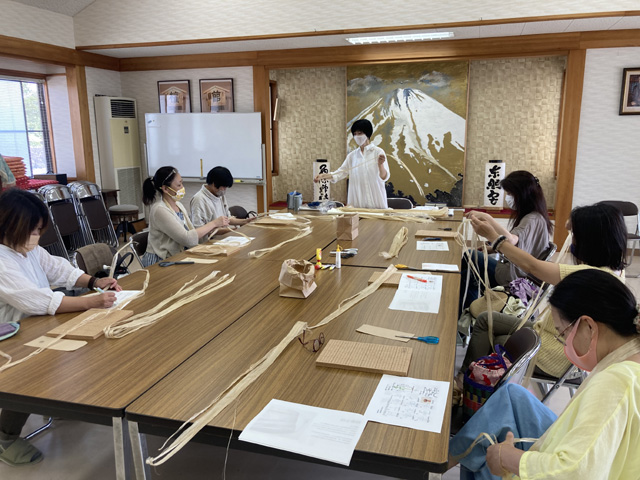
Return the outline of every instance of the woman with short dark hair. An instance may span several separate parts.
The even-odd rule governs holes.
[[[373,126],[368,119],[358,119],[351,125],[351,133],[358,147],[348,154],[342,165],[335,172],[319,174],[314,178],[314,182],[329,180],[333,183],[348,177],[350,181],[348,193],[347,205],[360,208],[384,209],[388,208],[385,182],[389,180],[390,172],[385,152],[377,146],[370,143],[370,139],[373,133]]]
[[[497,232],[505,237],[505,241],[519,248],[537,258],[542,255],[549,246],[549,240],[553,230],[553,226],[548,215],[545,197],[537,177],[526,171],[514,171],[505,177],[500,184],[504,191],[507,205],[511,210],[509,228],[502,227],[491,215],[483,212],[471,211],[466,215],[471,219],[475,218],[487,222]],[[517,278],[526,276],[515,264],[504,258],[500,261],[489,257],[487,267],[491,287],[500,286],[506,286],[512,281]],[[478,298],[478,281],[473,275],[469,276],[470,281],[467,287],[468,258],[464,255],[461,270],[460,305],[460,311],[469,307],[472,302]],[[484,276],[485,269],[484,260],[480,252],[472,252],[472,258],[480,274]],[[494,253],[490,248],[488,253]]]
[[[25,317],[33,315],[43,315],[87,310],[91,308],[110,308],[116,300],[115,292],[109,291],[90,296],[71,297],[51,290],[50,285],[63,286],[67,288],[80,287],[121,290],[114,278],[95,278],[74,267],[65,259],[51,255],[38,245],[41,234],[48,226],[49,218],[47,208],[41,200],[31,193],[14,188],[0,193],[0,323],[18,322]],[[13,465],[36,463],[42,459],[42,453],[19,436],[29,414],[2,409],[0,416],[0,461]]]
[[[461,478],[482,479],[517,475],[522,479],[636,479],[640,470],[640,457],[637,453],[638,429],[640,425],[640,311],[633,293],[612,275],[596,268],[571,273],[556,286],[550,299],[555,335],[554,342],[563,347],[566,358],[580,368],[591,372],[562,414],[558,417],[520,385],[508,384],[498,389],[450,442],[450,455],[453,459],[465,453],[481,433],[493,435],[500,443],[490,446],[483,440],[461,459]],[[520,449],[514,445],[514,438],[538,438],[527,452],[528,443],[519,443]]]

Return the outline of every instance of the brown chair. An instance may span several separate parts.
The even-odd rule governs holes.
[[[636,225],[634,233],[627,232],[627,238],[628,242],[632,242],[632,248],[630,258],[627,265],[628,266],[632,264],[636,247],[638,244],[640,247],[640,215],[638,207],[634,203],[626,201],[602,201],[600,203],[612,206],[618,209],[624,217],[634,217],[636,221]],[[636,276],[640,278],[640,275]]]
[[[397,198],[387,198],[388,207],[394,209],[413,209],[413,204],[409,199],[405,198]]]

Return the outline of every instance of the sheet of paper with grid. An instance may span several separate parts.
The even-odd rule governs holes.
[[[369,421],[440,433],[442,429],[444,414],[449,405],[448,400],[449,382],[383,375],[365,413],[365,418]]]
[[[377,373],[383,373],[401,376],[407,376],[412,353],[412,348],[404,346],[394,346],[355,342],[331,339],[322,349],[316,360],[316,365],[326,367]]]

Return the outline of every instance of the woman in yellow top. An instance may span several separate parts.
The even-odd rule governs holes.
[[[507,241],[483,218],[474,216],[472,211],[469,217],[475,231],[493,244],[495,250],[501,253],[522,270],[549,284],[555,285],[572,272],[587,268],[598,268],[613,274],[624,281],[624,274],[627,240],[627,231],[622,214],[615,208],[605,204],[594,204],[573,209],[567,227],[572,231],[573,237],[571,251],[578,265],[561,264],[543,261],[537,259]],[[554,339],[555,331],[551,315],[543,314],[533,327],[541,337],[541,348],[536,357],[536,365],[547,374],[558,377],[562,375],[570,365],[563,353],[561,346]],[[486,312],[479,315],[473,329],[469,344],[457,381],[460,385],[464,373],[472,361],[489,353],[491,348],[488,330],[488,316]],[[521,319],[512,315],[493,313],[494,343],[504,344],[520,323]]]
[[[638,433],[640,429],[640,309],[632,292],[612,275],[596,269],[589,269],[573,273],[557,284],[549,301],[556,330],[556,342],[563,347],[566,357],[578,367],[591,372],[565,410],[558,418],[521,385],[509,384],[497,390],[450,442],[450,455],[454,458],[465,453],[480,433],[488,433],[501,442],[486,448],[487,441],[479,443],[461,459],[461,478],[485,479],[515,475],[522,479],[606,480],[637,480],[640,470],[640,456],[638,452]],[[527,452],[528,442],[517,448],[513,437],[520,438],[538,438]]]

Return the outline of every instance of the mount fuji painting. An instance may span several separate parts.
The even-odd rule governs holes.
[[[371,142],[384,150],[387,156],[391,177],[387,185],[388,196],[409,198],[418,205],[436,202],[460,207],[462,203],[462,182],[464,172],[468,77],[468,62],[431,62],[415,64],[393,64],[347,67],[347,127],[350,150],[356,147],[350,134],[351,123],[359,119],[368,119],[374,126]]]

